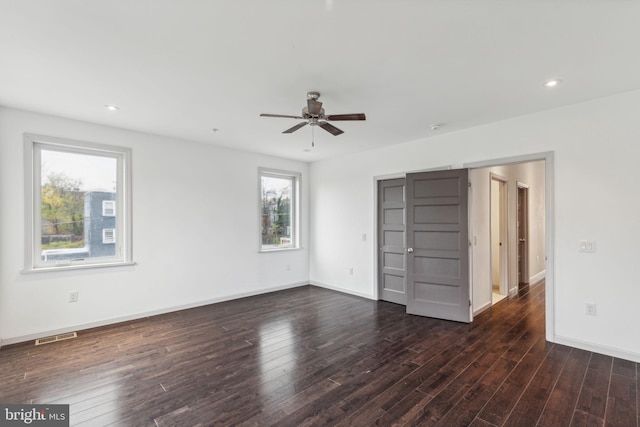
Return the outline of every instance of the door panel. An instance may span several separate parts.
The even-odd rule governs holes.
[[[378,185],[378,215],[379,227],[378,232],[379,254],[378,264],[379,274],[378,278],[379,284],[379,297],[383,300],[400,304],[406,305],[405,234],[406,230],[405,223],[405,178],[381,181]]]
[[[517,224],[518,246],[518,280],[519,284],[529,284],[528,253],[528,188],[519,186],[518,187],[517,210]]]
[[[407,313],[465,322],[470,322],[470,298],[468,232],[468,169],[410,174],[406,177],[407,248]]]
[[[459,214],[459,209],[457,205],[438,205],[434,206],[415,206],[413,210],[415,224],[429,224],[433,223],[446,224],[456,224],[460,221]],[[425,196],[421,199],[427,199]]]

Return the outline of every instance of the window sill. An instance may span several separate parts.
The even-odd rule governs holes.
[[[265,249],[261,249],[257,252],[262,253],[269,253],[280,252],[295,251],[299,251],[303,249],[302,247],[296,247],[292,248],[279,248]]]
[[[65,265],[61,266],[43,267],[34,268],[28,269],[24,269],[19,272],[22,274],[45,273],[51,272],[79,270],[86,269],[104,268],[121,267],[132,266],[136,265],[136,262],[112,262],[114,263],[91,264]]]

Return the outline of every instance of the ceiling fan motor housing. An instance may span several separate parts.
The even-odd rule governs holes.
[[[306,105],[302,110],[302,117],[309,120],[312,119],[319,119],[317,118],[323,119],[325,116],[325,112],[324,108],[320,108],[320,113],[317,115],[310,114]]]

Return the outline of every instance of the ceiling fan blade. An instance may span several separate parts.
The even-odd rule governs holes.
[[[366,120],[366,117],[364,113],[360,113],[356,114],[344,114],[330,115],[326,117],[327,120],[336,121],[360,120]]]
[[[308,125],[307,124],[306,120],[305,122],[302,122],[282,132],[283,133],[292,133],[306,125]]]
[[[312,99],[308,99],[307,101],[309,114],[314,115],[319,115],[321,112],[323,103]]]
[[[327,122],[321,122],[317,124],[322,128],[335,136],[337,136],[343,133],[345,133],[340,129]]]
[[[286,118],[303,119],[303,117],[299,116],[288,115],[272,114],[267,114],[263,113],[259,115],[262,117],[269,117]]]

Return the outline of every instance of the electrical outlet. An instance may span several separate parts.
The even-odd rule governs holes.
[[[585,306],[585,313],[586,315],[595,316],[596,314],[596,304],[592,303],[586,303]]]
[[[349,274],[352,275],[354,274],[354,269],[353,267],[349,267]]]
[[[291,266],[292,265],[288,264],[286,266],[286,271],[290,271],[291,270]]]
[[[70,291],[69,293],[69,297],[68,302],[78,302],[78,291]]]

